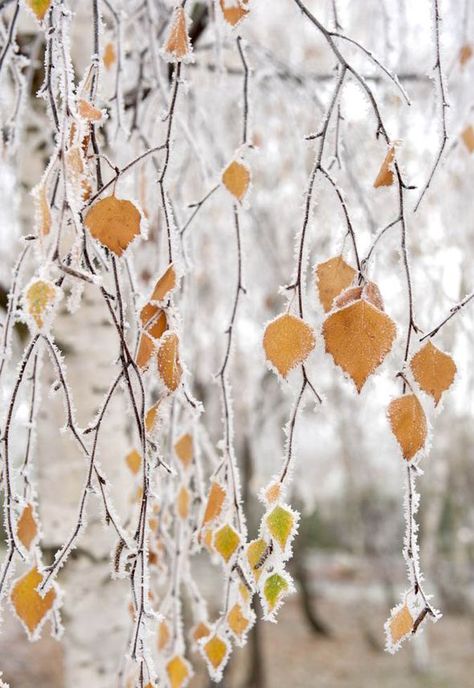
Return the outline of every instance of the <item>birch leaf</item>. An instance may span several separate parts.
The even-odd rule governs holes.
[[[192,436],[188,433],[181,436],[175,444],[175,452],[184,469],[188,469],[193,459],[193,441]]]
[[[159,400],[154,404],[147,410],[145,418],[145,428],[148,433],[152,433],[155,427],[158,417],[159,407],[161,402]]]
[[[157,340],[161,338],[162,334],[168,329],[168,320],[165,311],[153,304],[147,302],[140,312],[140,320],[145,331],[155,339]]]
[[[325,312],[331,311],[334,299],[343,291],[351,285],[357,272],[345,262],[343,258],[339,255],[317,265],[316,270],[316,283],[320,300]]]
[[[32,504],[26,504],[18,520],[16,529],[18,540],[22,543],[26,550],[30,550],[32,543],[36,540],[38,533],[38,528],[35,517],[33,506]]]
[[[158,627],[157,640],[157,647],[159,651],[161,651],[167,648],[171,639],[171,634],[168,623],[165,619],[159,623]]]
[[[388,415],[392,431],[396,438],[400,446],[404,458],[408,461],[412,459],[425,445],[427,434],[427,423],[425,414],[419,401],[414,394],[407,394],[392,401],[389,406],[388,411]]]
[[[41,574],[36,567],[28,572],[14,583],[10,595],[11,602],[16,614],[26,627],[29,636],[34,637],[36,631],[38,631],[52,609],[56,598],[56,591],[52,588],[43,597],[38,593],[37,588],[41,583],[43,579]]]
[[[247,559],[251,571],[256,582],[258,581],[262,574],[263,570],[263,566],[259,566],[263,556],[269,544],[262,538],[258,538],[249,542],[246,552]]]
[[[286,377],[290,371],[298,365],[304,362],[315,346],[315,336],[311,327],[301,319],[289,314],[283,314],[268,324],[264,333],[263,344],[267,359],[282,377]]]
[[[192,631],[192,636],[193,640],[197,643],[201,639],[206,637],[210,635],[211,631],[210,627],[204,622],[199,622]]]
[[[250,172],[248,167],[242,163],[237,161],[233,161],[227,166],[222,175],[222,181],[227,189],[237,200],[242,201],[246,194],[250,183]]]
[[[142,459],[140,453],[134,448],[126,457],[126,462],[128,467],[133,474],[137,474],[140,470]]]
[[[209,663],[216,672],[220,672],[227,660],[229,652],[229,645],[223,638],[218,635],[214,635],[202,645],[203,652]]]
[[[270,533],[279,545],[281,550],[285,550],[287,544],[294,534],[296,527],[296,519],[294,514],[289,509],[277,504],[273,509],[266,517],[266,524]]]
[[[474,152],[474,128],[472,125],[468,125],[462,132],[461,136],[464,144],[468,151],[470,153]]]
[[[155,350],[156,346],[154,340],[146,332],[142,332],[140,335],[137,353],[136,358],[136,364],[142,371],[148,368],[151,358]]]
[[[98,201],[88,212],[85,218],[85,223],[92,236],[116,255],[120,257],[140,232],[141,215],[137,207],[128,200],[118,199],[113,195]]]
[[[26,0],[27,5],[33,12],[38,20],[42,21],[46,15],[52,3],[52,0]]]
[[[165,385],[172,392],[176,391],[181,381],[182,369],[179,359],[179,341],[178,336],[172,332],[163,335],[157,354],[157,365],[159,374]]]
[[[242,0],[220,0],[220,4],[225,21],[232,27],[236,25],[248,14],[249,10],[245,6],[247,3]]]
[[[191,54],[191,47],[188,33],[186,13],[183,7],[176,7],[165,45],[163,51],[166,57],[180,61]]]
[[[350,376],[359,393],[370,375],[374,373],[392,347],[396,333],[396,326],[390,317],[362,298],[341,309],[335,311],[328,316],[323,325],[323,333],[326,351],[332,356],[335,363]]]
[[[117,56],[115,47],[112,42],[108,42],[104,48],[103,57],[103,63],[108,72],[117,61]]]
[[[389,629],[392,642],[395,645],[399,643],[403,638],[412,632],[414,621],[406,604],[405,604],[394,614],[389,623]]]
[[[188,489],[184,485],[180,487],[177,498],[177,511],[179,516],[182,520],[186,520],[189,514],[190,494]]]
[[[203,526],[215,520],[220,515],[226,496],[226,492],[220,484],[212,480],[210,488],[203,519]]]
[[[55,303],[57,293],[56,288],[53,283],[42,280],[35,280],[27,288],[25,296],[27,312],[32,318],[39,330],[44,326],[46,317],[50,314]]]
[[[457,371],[456,366],[451,356],[441,351],[429,341],[413,357],[410,363],[410,367],[414,377],[420,388],[427,394],[433,397],[437,406],[444,392],[448,390],[453,382]]]
[[[262,594],[266,609],[270,614],[277,609],[283,598],[289,591],[290,587],[287,578],[276,571],[267,577],[263,585]]]
[[[94,106],[88,101],[84,99],[80,99],[78,102],[78,112],[81,118],[86,120],[90,122],[97,122],[101,120],[103,116],[102,111]]]
[[[171,688],[184,688],[188,684],[192,674],[190,665],[188,661],[179,655],[175,655],[172,659],[170,659],[166,665],[166,670]]]
[[[171,263],[166,269],[162,276],[158,280],[152,294],[150,301],[153,302],[162,302],[176,286],[177,282],[176,272],[173,264]]]
[[[245,615],[240,604],[236,602],[227,615],[227,622],[232,633],[238,638],[242,638],[245,634],[249,627],[251,622]]]
[[[393,144],[389,149],[385,157],[378,174],[374,182],[374,187],[377,188],[383,186],[392,186],[394,179],[393,164],[395,156],[395,149]]]
[[[45,237],[51,232],[52,217],[47,195],[45,184],[41,183],[35,190],[34,192],[36,203],[36,212],[39,234],[40,237]]]
[[[225,562],[228,563],[238,548],[240,543],[240,536],[234,528],[227,523],[214,533],[214,538],[213,545],[216,552],[218,552]]]

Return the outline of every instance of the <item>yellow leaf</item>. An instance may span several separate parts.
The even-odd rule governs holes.
[[[106,69],[110,70],[112,66],[117,62],[117,56],[114,44],[112,42],[108,42],[104,48],[103,57],[103,63]]]
[[[390,317],[375,307],[364,299],[360,299],[343,308],[332,313],[327,317],[323,325],[326,352],[332,356],[336,364],[351,377],[355,384],[359,393],[369,376],[376,370],[392,347],[396,334],[396,326]]]
[[[28,572],[14,583],[11,592],[10,597],[12,605],[17,615],[26,627],[30,635],[33,635],[35,631],[39,628],[53,607],[56,597],[56,593],[54,589],[49,590],[43,597],[37,592],[37,587],[41,584],[43,577],[36,567]]]
[[[273,365],[281,376],[286,377],[290,371],[298,365],[304,362],[315,346],[315,336],[311,327],[301,319],[289,314],[283,314],[268,324],[264,332],[263,344],[267,360]]]
[[[182,370],[179,359],[179,341],[178,337],[174,332],[163,334],[161,339],[157,354],[157,365],[160,376],[167,388],[171,391],[176,391],[181,381]]]
[[[206,637],[210,634],[211,630],[207,624],[203,622],[199,622],[192,631],[192,637],[196,643],[202,638]]]
[[[188,684],[191,677],[192,676],[189,662],[179,655],[175,655],[166,665],[166,669],[170,685],[170,688],[183,688]]]
[[[176,272],[173,264],[171,263],[167,268],[163,274],[158,280],[153,291],[150,301],[153,302],[162,302],[176,286],[177,282]]]
[[[30,284],[26,291],[26,303],[27,311],[34,321],[40,330],[45,323],[45,318],[50,312],[56,300],[56,288],[52,283],[42,280],[36,280]]]
[[[269,575],[265,580],[262,591],[264,600],[270,613],[276,609],[284,595],[289,591],[289,585],[287,579],[279,573],[276,572]]]
[[[116,256],[121,256],[135,237],[139,235],[141,219],[140,212],[134,204],[127,200],[119,199],[112,195],[97,202],[88,212],[85,218],[85,224],[94,238],[113,252]]]
[[[406,603],[392,618],[389,624],[391,638],[393,643],[396,644],[405,636],[412,632],[414,621],[408,609]]]
[[[424,447],[427,435],[427,423],[425,414],[419,401],[414,394],[407,394],[394,400],[390,404],[388,410],[388,415],[392,431],[396,438],[401,448],[403,456],[408,462]]]
[[[394,179],[393,164],[395,157],[395,148],[392,144],[389,149],[385,157],[381,167],[377,176],[374,182],[374,187],[377,188],[383,186],[392,186]]]
[[[190,55],[191,50],[187,26],[187,20],[185,11],[181,6],[175,9],[174,14],[168,35],[163,51],[167,56],[179,61]]]
[[[183,468],[187,469],[190,465],[193,459],[193,441],[192,436],[188,433],[181,436],[175,444],[174,448],[175,452],[183,467]]]
[[[470,153],[474,152],[474,128],[472,125],[468,125],[462,132],[461,136],[466,147],[469,152]]]
[[[46,15],[51,5],[52,0],[26,0],[27,5],[33,12],[38,20],[42,21]]]
[[[246,552],[247,559],[252,573],[257,583],[262,574],[263,570],[263,566],[258,566],[262,561],[263,556],[268,547],[268,543],[263,538],[259,538],[249,542]]]
[[[277,504],[273,509],[266,517],[266,523],[269,531],[272,536],[277,542],[282,550],[284,551],[289,540],[294,533],[295,523],[296,519],[292,512],[287,508]]]
[[[239,603],[236,603],[227,614],[227,622],[229,627],[236,637],[240,638],[244,635],[250,624],[250,620],[243,614],[242,608]]]
[[[210,488],[202,525],[204,526],[217,518],[220,514],[226,497],[226,493],[223,487],[219,483],[212,481]]]
[[[171,639],[171,635],[169,627],[167,622],[168,621],[164,620],[159,623],[158,627],[157,640],[157,647],[160,652],[167,647]]]
[[[433,397],[435,401],[436,406],[439,402],[443,393],[449,389],[453,382],[457,371],[456,366],[451,356],[441,351],[429,341],[413,357],[410,363],[411,370],[416,381],[422,390]]]
[[[341,256],[336,256],[316,266],[316,281],[320,300],[325,312],[331,311],[334,299],[343,291],[351,285],[357,273],[351,266],[347,264]]]
[[[240,543],[240,536],[234,528],[228,524],[226,524],[217,530],[214,534],[214,539],[213,543],[215,551],[219,553],[227,564],[238,548]]]
[[[188,517],[189,513],[190,495],[189,490],[185,486],[181,486],[178,493],[177,502],[177,511],[180,518],[184,520]]]
[[[248,14],[249,10],[244,6],[248,3],[243,0],[220,0],[220,4],[223,14],[225,21],[232,26],[235,26],[237,24]]]
[[[130,470],[133,474],[137,474],[140,469],[142,459],[140,453],[134,448],[126,457],[126,463]]]
[[[145,418],[145,427],[147,432],[150,433],[154,430],[156,422],[158,418],[159,407],[161,402],[159,400],[154,404],[147,410]]]
[[[229,649],[227,644],[219,635],[215,635],[203,644],[203,651],[212,666],[215,670],[219,670],[226,661]]]
[[[24,508],[20,517],[17,523],[17,536],[19,540],[28,551],[30,549],[31,545],[38,535],[38,529],[32,504],[27,504]]]
[[[80,99],[78,102],[78,112],[81,118],[91,122],[97,122],[101,120],[103,115],[102,111],[95,107],[88,101],[84,99]]]
[[[232,161],[224,171],[222,176],[222,180],[225,186],[228,190],[237,200],[242,201],[246,194],[250,183],[250,172],[247,166],[237,161]]]

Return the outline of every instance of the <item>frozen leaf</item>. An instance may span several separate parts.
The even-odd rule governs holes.
[[[36,210],[39,234],[40,237],[46,237],[51,231],[52,218],[45,185],[42,182],[35,190],[34,194],[36,201]]]
[[[52,0],[26,0],[27,5],[33,12],[38,20],[42,21],[46,15],[52,3]]]
[[[437,406],[443,393],[449,389],[453,382],[457,371],[456,366],[451,356],[441,351],[429,341],[413,357],[410,363],[410,367],[416,381],[422,390],[433,397]]]
[[[136,363],[139,368],[143,370],[148,368],[151,358],[155,350],[156,345],[153,339],[146,332],[142,332],[140,336],[136,358]]]
[[[304,362],[315,346],[315,336],[311,327],[301,319],[290,314],[283,314],[268,324],[265,330],[263,341],[266,358],[278,372],[281,376],[286,377],[290,371],[298,365]]]
[[[374,182],[374,187],[377,188],[383,186],[392,186],[394,179],[393,164],[395,156],[395,149],[393,144],[389,149],[385,157],[381,167],[377,176]]]
[[[137,474],[140,469],[142,460],[141,456],[137,450],[133,449],[126,457],[126,462],[128,467],[133,474]]]
[[[468,125],[462,132],[461,136],[464,143],[467,149],[470,153],[474,152],[474,128],[472,125]]]
[[[227,564],[238,548],[240,543],[240,537],[236,530],[231,525],[227,524],[217,530],[214,534],[213,544],[215,551],[219,553]]]
[[[396,438],[401,448],[403,456],[407,461],[411,460],[425,445],[427,434],[427,423],[425,414],[419,401],[414,394],[407,394],[392,401],[389,406],[388,411],[388,415],[392,431]]]
[[[246,552],[247,559],[251,571],[257,583],[264,569],[261,563],[269,545],[263,538],[258,538],[249,542]]]
[[[22,543],[26,550],[29,550],[32,544],[36,540],[38,533],[38,528],[35,517],[34,509],[32,504],[26,504],[17,523],[17,536],[20,542]]]
[[[147,410],[145,418],[145,427],[147,432],[150,433],[154,430],[158,416],[160,401],[158,401],[154,404]]]
[[[280,573],[274,572],[267,576],[263,584],[262,593],[264,606],[267,614],[271,616],[272,612],[276,611],[284,596],[290,591],[290,587],[288,579]]]
[[[150,299],[151,302],[162,302],[176,286],[177,282],[176,272],[173,264],[171,263],[157,282]]]
[[[459,52],[459,61],[462,67],[463,66],[471,59],[471,58],[473,54],[473,48],[471,44],[469,43],[465,43],[461,48]]]
[[[264,490],[263,493],[263,497],[266,503],[271,504],[275,502],[280,498],[281,494],[281,483],[279,481],[270,483]]]
[[[136,206],[128,200],[119,199],[112,195],[97,202],[88,212],[85,218],[85,224],[94,238],[118,256],[122,255],[129,245],[140,233],[141,216]]]
[[[384,310],[383,300],[378,286],[372,282],[368,282],[363,286],[349,287],[334,299],[333,306],[336,309],[340,309],[362,298],[363,299],[380,310]]]
[[[171,633],[167,622],[168,621],[164,620],[159,623],[158,627],[157,640],[157,647],[160,652],[168,646],[171,639]]]
[[[183,7],[176,7],[174,14],[166,41],[163,50],[166,57],[180,61],[184,58],[190,55],[191,51],[190,41],[188,35],[187,18]]]
[[[162,336],[157,354],[157,365],[160,376],[167,388],[171,391],[176,391],[181,381],[182,370],[179,359],[179,341],[178,336],[172,332]]]
[[[204,545],[209,552],[213,552],[213,532],[212,528],[206,528],[203,533],[201,539]]]
[[[193,640],[197,643],[201,639],[206,637],[210,635],[211,631],[210,627],[204,622],[199,622],[192,631],[192,636]]]
[[[226,497],[226,493],[223,487],[219,483],[212,481],[210,488],[203,519],[202,525],[204,526],[217,518],[220,514]]]
[[[227,660],[229,652],[229,645],[223,638],[217,635],[215,635],[202,644],[203,653],[211,666],[219,675]]]
[[[247,3],[245,0],[220,0],[220,4],[225,21],[233,27],[237,24],[247,15],[249,11],[246,7]]]
[[[364,299],[360,299],[341,309],[335,311],[328,316],[323,325],[326,352],[332,356],[336,364],[351,377],[355,384],[359,393],[369,376],[374,373],[392,347],[396,334],[396,326],[390,317],[375,307]]]
[[[242,638],[245,634],[249,627],[251,622],[245,615],[240,604],[236,602],[227,615],[227,622],[229,627],[234,635],[238,638]]]
[[[237,161],[233,161],[227,166],[222,175],[222,180],[225,186],[228,190],[237,200],[242,201],[246,194],[250,183],[250,172],[248,167],[242,163]]]
[[[170,659],[166,665],[166,669],[170,685],[170,688],[183,688],[188,684],[192,674],[190,665],[188,661],[179,655],[175,655],[172,659]]]
[[[404,604],[392,617],[389,622],[388,627],[390,633],[392,644],[395,645],[399,643],[403,638],[412,632],[414,621],[406,604]]]
[[[147,302],[140,312],[140,318],[142,325],[148,334],[150,335],[155,339],[159,339],[168,328],[168,323],[165,311],[153,304]]]
[[[193,441],[192,436],[188,433],[181,436],[175,444],[174,448],[175,452],[184,469],[188,469],[193,459]]]
[[[104,48],[103,57],[103,63],[106,69],[110,70],[112,66],[117,62],[117,56],[114,44],[112,42],[108,42]]]
[[[30,283],[25,293],[26,308],[28,313],[32,318],[36,324],[36,326],[40,329],[44,326],[46,318],[51,312],[56,300],[57,291],[55,285],[44,280],[37,280]]]
[[[357,273],[351,266],[347,264],[341,256],[336,256],[316,266],[316,282],[320,300],[325,312],[327,312],[331,310],[335,297],[351,285]]]
[[[185,486],[181,486],[177,498],[177,511],[180,518],[184,520],[188,517],[189,513],[190,495],[189,490]]]
[[[11,592],[10,597],[12,605],[18,617],[27,629],[29,636],[34,637],[52,609],[56,598],[56,592],[54,588],[50,590],[42,597],[37,590],[43,579],[41,574],[36,567],[28,572],[14,583]]]
[[[286,548],[287,544],[293,536],[296,530],[297,520],[294,513],[288,508],[277,504],[270,513],[265,518],[266,524],[269,532],[279,545],[283,552]]]
[[[92,105],[89,101],[82,99],[78,100],[78,112],[81,118],[91,122],[97,122],[101,120],[103,115],[102,111]]]

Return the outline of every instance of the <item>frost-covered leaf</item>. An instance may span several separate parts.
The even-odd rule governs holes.
[[[439,402],[443,393],[449,389],[453,382],[456,374],[456,366],[451,356],[441,351],[429,341],[414,356],[409,364],[414,377],[420,388],[427,394],[434,398],[436,406]]]
[[[155,339],[159,339],[168,328],[168,320],[165,311],[153,304],[147,302],[140,312],[140,320],[143,327],[147,333]]]
[[[126,462],[128,467],[133,474],[137,474],[139,471],[141,466],[142,458],[139,452],[135,449],[134,449],[128,453],[126,457]]]
[[[116,256],[121,256],[134,239],[140,234],[141,215],[137,207],[130,201],[117,198],[113,195],[97,201],[88,212],[85,218],[85,224],[94,238],[113,252]]]
[[[117,60],[117,55],[114,43],[108,42],[104,48],[102,60],[104,65],[107,70],[110,70]]]
[[[345,262],[343,258],[339,255],[317,265],[316,270],[316,282],[320,301],[323,307],[325,312],[330,311],[334,300],[340,293],[351,285],[357,273],[352,267]]]
[[[242,163],[234,160],[227,166],[222,175],[222,182],[227,189],[237,200],[242,201],[246,194],[250,183],[250,171],[248,167]]]
[[[172,332],[163,334],[157,353],[157,366],[159,374],[166,387],[173,392],[178,388],[181,381],[182,369],[179,359],[179,340],[176,333]]]
[[[51,232],[52,217],[47,195],[46,185],[42,182],[34,190],[36,216],[37,220],[38,233],[40,237],[45,237]]]
[[[191,635],[194,641],[194,642],[198,643],[198,641],[210,635],[211,629],[207,623],[203,622],[199,622],[192,630]]]
[[[182,485],[178,491],[177,500],[177,510],[179,517],[183,520],[187,519],[189,513],[190,497],[190,493],[186,486]]]
[[[36,567],[34,567],[20,578],[16,580],[13,584],[10,595],[11,602],[16,614],[25,627],[30,637],[36,637],[42,625],[53,608],[57,596],[54,588],[50,589],[44,596],[40,595],[37,590],[43,579],[42,575]]]
[[[28,286],[25,293],[25,299],[26,311],[39,329],[42,329],[46,322],[50,318],[57,299],[57,289],[53,283],[43,280],[34,280]]]
[[[268,545],[267,541],[262,538],[258,538],[249,542],[246,551],[247,560],[251,571],[256,582],[257,582],[261,576],[264,569],[261,565],[265,552],[267,551]]]
[[[412,459],[425,445],[427,434],[427,422],[425,414],[419,401],[414,394],[406,394],[392,401],[388,408],[388,415],[392,431],[396,438],[400,446],[404,458],[408,461]]]
[[[474,128],[472,125],[468,125],[462,132],[461,136],[464,144],[468,151],[470,153],[474,152]]]
[[[148,409],[145,416],[145,428],[148,433],[152,433],[155,428],[158,417],[160,404],[160,399]]]
[[[362,286],[349,287],[334,299],[333,306],[336,310],[342,308],[360,299],[363,299],[378,309],[382,311],[384,310],[384,303],[378,286],[372,282],[367,282]]]
[[[282,377],[286,377],[290,371],[300,364],[304,362],[315,346],[315,336],[311,327],[301,319],[291,314],[283,314],[268,324],[265,330],[263,341],[266,358]]]
[[[240,544],[240,537],[236,530],[230,524],[226,524],[214,532],[213,548],[219,554],[226,563],[228,563],[237,550]]]
[[[46,15],[52,3],[52,0],[25,0],[26,5],[30,8],[38,20],[42,21]]]
[[[218,680],[222,674],[222,671],[228,659],[230,652],[230,645],[221,635],[213,635],[212,637],[204,641],[201,646],[203,655],[207,663],[212,676],[216,680]]]
[[[151,302],[161,302],[168,297],[171,291],[175,289],[177,282],[176,270],[172,262],[166,269],[165,271],[157,281],[150,299]]]
[[[246,6],[248,3],[244,0],[220,0],[220,4],[225,21],[232,27],[236,25],[247,15],[249,11]]]
[[[266,576],[262,584],[261,591],[261,599],[266,618],[273,620],[275,614],[282,602],[285,596],[289,594],[292,590],[291,580],[287,573],[275,571]]]
[[[230,629],[234,636],[239,639],[243,639],[251,624],[251,619],[247,617],[247,616],[239,603],[235,603],[227,614],[227,622]]]
[[[296,514],[288,507],[277,504],[265,517],[265,522],[269,532],[274,540],[278,543],[282,551],[286,550],[288,544],[295,534],[297,525],[297,519]]]
[[[166,670],[168,678],[170,684],[170,688],[185,688],[188,684],[192,676],[192,671],[190,663],[183,657],[179,655],[175,655],[166,663]]]
[[[364,299],[360,299],[332,313],[327,317],[323,325],[323,333],[326,351],[333,357],[335,363],[350,376],[359,393],[370,375],[374,373],[392,347],[396,334],[396,326],[390,317]]]
[[[401,639],[412,631],[414,621],[406,605],[403,606],[392,618],[390,622],[390,630],[393,643],[398,643]]]
[[[374,187],[377,188],[383,186],[392,186],[394,179],[394,175],[393,166],[395,155],[395,148],[392,144],[389,149],[384,159],[378,174],[374,182]]]
[[[171,632],[167,620],[163,620],[158,624],[157,637],[157,647],[159,651],[161,651],[167,648],[170,642],[171,638]]]
[[[189,433],[185,433],[178,439],[174,446],[175,452],[184,469],[188,469],[191,464],[193,459],[193,441],[192,437]]]
[[[156,348],[156,344],[152,337],[149,336],[146,332],[142,332],[140,335],[137,353],[136,358],[136,363],[139,368],[143,370],[147,369],[150,363],[152,357]]]
[[[187,18],[185,11],[183,7],[178,7],[175,9],[163,51],[166,58],[180,61],[187,57],[191,54],[191,46],[188,33]]]
[[[84,99],[80,99],[78,102],[78,112],[81,118],[86,120],[90,122],[99,122],[102,118],[103,114],[101,110],[100,110],[94,106],[88,101]]]
[[[37,538],[38,534],[38,526],[36,521],[34,509],[33,505],[30,503],[25,505],[18,520],[16,529],[18,540],[22,543],[26,550],[30,550],[31,546]]]
[[[212,480],[209,492],[202,524],[203,526],[215,520],[221,513],[226,496],[226,490],[217,482]]]
[[[279,500],[282,492],[282,486],[280,481],[276,481],[270,483],[260,494],[260,498],[267,504],[272,504]]]

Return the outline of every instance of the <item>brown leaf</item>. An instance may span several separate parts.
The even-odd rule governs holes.
[[[157,365],[160,376],[167,388],[171,391],[175,392],[181,382],[182,368],[179,359],[179,340],[176,333],[170,332],[163,335],[161,339],[157,354]]]
[[[429,341],[413,356],[410,365],[413,375],[420,388],[427,394],[431,395],[435,401],[436,406],[439,402],[443,394],[453,384],[457,369],[452,357],[441,351]]]
[[[112,195],[97,202],[88,212],[85,218],[85,224],[94,238],[118,256],[122,255],[134,238],[140,234],[140,227],[141,219],[140,212],[134,204],[127,200],[119,199]]]
[[[282,376],[286,377],[290,371],[298,365],[304,362],[315,346],[315,336],[311,327],[301,319],[289,314],[283,314],[268,324],[264,333],[263,344],[267,360],[271,363]]]
[[[333,357],[335,363],[352,378],[359,393],[369,376],[376,370],[392,347],[396,334],[396,326],[390,317],[362,298],[330,314],[326,319],[323,325],[323,333],[326,351]]]
[[[250,183],[250,172],[248,167],[240,162],[236,161],[232,161],[223,172],[222,177],[223,183],[228,190],[237,200],[242,201],[246,194]]]
[[[181,436],[177,441],[174,446],[175,452],[178,458],[185,469],[189,467],[193,459],[193,441],[192,436],[188,433]]]
[[[248,3],[243,0],[220,0],[220,4],[225,21],[232,26],[234,26],[240,22],[247,15],[249,11],[245,6]]]
[[[35,540],[38,534],[38,529],[32,504],[26,504],[17,523],[17,536],[20,542],[22,543],[26,550],[30,549],[31,545]]]
[[[385,157],[378,174],[374,182],[374,189],[382,186],[392,186],[394,179],[394,173],[392,168],[395,157],[395,147],[391,145]]]
[[[151,302],[162,302],[176,286],[177,282],[176,273],[175,269],[172,263],[171,263],[157,282],[150,299]]]
[[[167,54],[167,56],[179,61],[181,60],[190,54],[191,50],[187,26],[187,20],[184,8],[182,7],[176,7],[168,35],[163,51]]]
[[[53,607],[56,597],[56,593],[54,589],[49,590],[43,597],[37,592],[38,586],[42,583],[43,577],[36,567],[28,572],[16,581],[13,585],[10,596],[12,605],[17,615],[24,624],[28,630],[29,634],[33,635]]]
[[[474,128],[472,125],[468,125],[463,131],[461,135],[464,143],[467,149],[470,153],[474,152]]]
[[[404,458],[409,461],[424,447],[427,435],[427,423],[425,414],[419,401],[414,394],[407,394],[392,401],[388,408],[388,415],[392,431],[396,438],[400,446]]]
[[[336,256],[316,266],[316,283],[320,300],[325,312],[330,311],[334,300],[341,292],[349,287],[357,273],[352,267],[347,264],[341,256]]]

